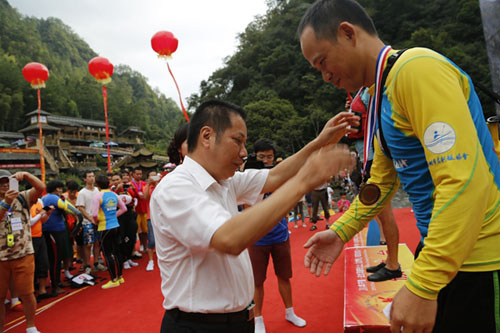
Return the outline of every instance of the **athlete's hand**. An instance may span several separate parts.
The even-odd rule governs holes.
[[[305,267],[310,269],[311,273],[319,277],[324,268],[324,275],[328,274],[333,264],[343,250],[344,243],[337,234],[337,233],[330,229],[325,231],[319,232],[312,236],[304,245],[304,247],[309,249],[305,256],[304,261]]]
[[[390,317],[391,329],[391,333],[410,332],[414,332],[423,333],[432,332],[437,311],[437,300],[428,300],[414,294],[404,286],[403,286],[396,295],[393,300]]]

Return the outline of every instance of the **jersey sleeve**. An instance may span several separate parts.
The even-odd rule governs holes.
[[[405,286],[418,296],[429,299],[436,299],[440,290],[454,278],[462,264],[471,252],[479,236],[488,200],[477,200],[488,191],[488,168],[468,105],[469,87],[468,78],[445,59],[436,54],[417,57],[405,62],[396,69],[397,77],[393,89],[394,102],[399,109],[406,110],[414,134],[421,142],[435,190],[430,194],[435,200],[424,248],[415,262]]]
[[[371,170],[371,176],[367,183],[377,184],[381,191],[381,196],[379,200],[376,204],[369,206],[363,205],[359,200],[358,195],[353,201],[349,208],[331,227],[339,236],[345,242],[349,241],[353,236],[364,228],[383,208],[388,203],[390,203],[399,186],[399,180],[391,160],[382,152],[376,139],[374,140],[375,153]]]

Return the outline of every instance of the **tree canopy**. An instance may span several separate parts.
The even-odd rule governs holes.
[[[253,147],[253,142],[264,137],[274,140],[279,147],[281,156],[292,154],[317,135],[326,121],[344,108],[345,92],[323,82],[320,73],[313,69],[302,56],[296,32],[298,22],[312,1],[300,0],[269,0],[266,15],[258,16],[238,35],[239,44],[235,53],[226,57],[224,65],[200,83],[199,93],[188,97],[188,109],[192,111],[203,101],[213,98],[223,99],[240,105],[247,111],[248,147]],[[0,130],[15,131],[22,127],[25,114],[37,108],[36,95],[22,77],[21,70],[26,63],[36,61],[45,64],[51,73],[46,89],[42,90],[43,109],[55,114],[103,120],[104,116],[100,87],[88,73],[87,62],[97,55],[87,44],[58,18],[40,19],[22,16],[4,0],[0,1]],[[489,70],[478,0],[473,0],[359,0],[373,18],[381,39],[397,49],[416,46],[429,47],[448,57],[463,69],[476,81],[491,88]],[[109,86],[108,108],[110,123],[120,131],[131,125],[138,126],[146,132],[146,143],[155,151],[165,151],[167,143],[175,130],[183,121],[182,113],[176,103],[150,87],[146,78],[126,65],[118,65]],[[478,92],[487,115],[494,114],[494,105],[485,95]]]

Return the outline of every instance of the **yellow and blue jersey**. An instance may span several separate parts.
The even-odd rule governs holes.
[[[394,195],[400,184],[408,194],[414,210],[418,228],[425,246],[413,266],[406,285],[415,294],[428,299],[436,299],[439,291],[452,280],[458,271],[490,271],[500,269],[500,167],[491,136],[487,128],[481,106],[469,76],[447,58],[429,49],[415,48],[403,53],[389,73],[383,90],[380,125],[392,159],[387,157],[376,139],[375,154],[369,182],[380,186],[382,193],[381,200],[374,206],[364,206],[356,198],[349,211],[336,221],[332,228],[345,241],[349,240],[371,220]],[[371,87],[369,92],[373,95],[375,87]]]
[[[102,191],[97,195],[101,197],[99,199],[98,222],[98,231],[108,230],[119,227],[119,224],[117,216],[117,212],[119,201],[118,196],[113,192],[109,190],[100,190]]]

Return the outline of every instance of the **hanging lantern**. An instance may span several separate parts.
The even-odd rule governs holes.
[[[88,65],[89,72],[99,83],[104,84],[111,82],[111,77],[113,73],[113,66],[107,58],[101,57],[96,57],[91,59]]]
[[[45,87],[45,83],[48,79],[49,75],[49,71],[45,65],[36,62],[32,62],[25,65],[22,71],[24,78],[31,84],[32,88],[37,89]]]
[[[181,93],[174,75],[169,65],[168,60],[172,58],[171,55],[173,53],[177,50],[178,45],[178,41],[171,32],[167,31],[159,31],[152,37],[151,42],[152,47],[154,51],[158,53],[158,57],[167,60],[167,64],[168,70],[175,84],[179,97],[181,108],[185,118],[187,122],[191,122],[182,101]]]
[[[154,51],[158,53],[158,58],[171,58],[171,54],[177,50],[178,45],[178,41],[171,32],[167,31],[159,31],[152,37],[151,42],[152,47]]]

